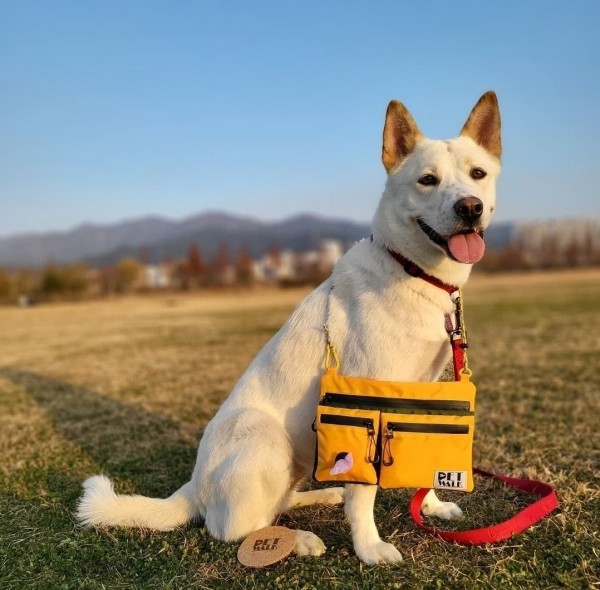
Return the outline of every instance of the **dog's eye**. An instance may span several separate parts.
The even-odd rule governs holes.
[[[480,168],[476,167],[471,170],[470,175],[472,179],[476,180],[483,179],[486,175],[487,177],[487,172]]]
[[[424,186],[435,186],[439,184],[439,179],[435,176],[431,174],[427,174],[423,176],[418,180],[418,183]]]

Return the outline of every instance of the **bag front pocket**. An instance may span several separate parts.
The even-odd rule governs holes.
[[[379,461],[378,438],[380,415],[379,411],[327,407],[319,405],[317,409],[316,425],[317,441],[314,477],[318,482],[355,482],[376,484],[378,479],[375,464]]]
[[[474,486],[472,472],[472,452],[474,421],[473,415],[461,416],[383,413],[382,418],[382,436],[381,467],[379,483],[382,488],[421,487],[467,491],[472,491]]]

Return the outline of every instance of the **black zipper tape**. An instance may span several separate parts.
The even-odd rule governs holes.
[[[333,406],[341,405],[346,406],[379,409],[400,409],[410,411],[450,412],[461,413],[469,413],[471,409],[469,401],[443,400],[429,400],[398,398],[380,397],[338,393],[326,393],[321,402],[322,405]]]
[[[388,422],[386,426],[390,430],[394,432],[419,433],[444,434],[469,434],[469,426],[462,424],[436,424],[418,423],[396,422]]]
[[[330,424],[352,426],[358,426],[373,429],[374,423],[372,419],[368,418],[352,416],[347,416],[327,414],[322,414],[320,418],[320,423]]]

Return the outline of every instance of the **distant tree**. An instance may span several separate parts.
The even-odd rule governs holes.
[[[12,282],[8,274],[2,269],[0,269],[0,299],[7,299],[11,296],[12,292]]]
[[[64,294],[66,284],[64,274],[60,269],[52,263],[49,263],[44,270],[41,278],[39,290],[41,295],[53,298]]]
[[[573,237],[570,241],[565,247],[563,253],[566,266],[570,268],[575,267],[582,265],[584,258],[582,246],[577,238]]]
[[[171,276],[173,285],[176,289],[185,290],[190,289],[191,283],[189,272],[189,267],[187,261],[181,259],[172,266]]]
[[[201,251],[197,243],[192,243],[189,248],[187,256],[187,268],[188,278],[191,286],[197,286],[201,285],[205,278],[206,270]]]
[[[583,265],[596,265],[600,264],[600,245],[595,238],[592,228],[588,225],[584,234],[581,247],[582,251]]]
[[[23,269],[16,273],[14,280],[16,294],[19,296],[33,296],[40,288],[41,278],[38,271]]]
[[[539,251],[539,257],[541,268],[553,268],[559,265],[560,261],[560,255],[557,237],[554,235],[547,235],[542,239]]]
[[[490,272],[498,272],[530,269],[531,265],[528,254],[522,243],[518,241],[509,244],[498,250],[488,250],[482,260],[477,266],[477,271]]]
[[[236,263],[236,279],[239,284],[247,286],[253,283],[255,278],[254,269],[254,262],[247,247],[245,247],[240,250]]]
[[[230,259],[229,248],[227,242],[221,240],[221,242],[215,256],[215,265],[218,270],[222,270],[230,265]]]
[[[230,270],[233,270],[229,252],[229,248],[226,242],[222,241],[219,246],[212,261],[210,267],[209,280],[212,284],[221,285],[230,283]]]
[[[142,274],[142,265],[134,259],[130,257],[126,257],[118,262],[115,268],[115,287],[118,292],[127,293],[133,291]]]
[[[84,264],[74,264],[64,267],[59,267],[51,263],[44,270],[41,276],[39,287],[39,292],[42,296],[51,298],[72,297],[79,297],[85,294],[89,288],[89,270]]]
[[[74,297],[78,297],[84,295],[88,290],[90,285],[89,276],[89,269],[82,263],[69,265],[62,270],[64,287],[64,293]]]
[[[269,248],[268,255],[270,261],[274,268],[278,268],[281,263],[281,252],[280,248],[278,244],[272,241]]]
[[[528,258],[526,250],[518,244],[509,244],[499,252],[499,270],[525,270],[531,267]]]
[[[104,295],[108,295],[114,293],[116,290],[115,268],[111,267],[104,267],[99,270],[98,275],[98,289],[100,293]]]

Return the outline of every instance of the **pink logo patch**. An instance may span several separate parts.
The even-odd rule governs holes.
[[[347,473],[352,468],[353,464],[353,458],[351,453],[342,452],[337,454],[334,466],[330,471],[330,475],[335,475]]]

